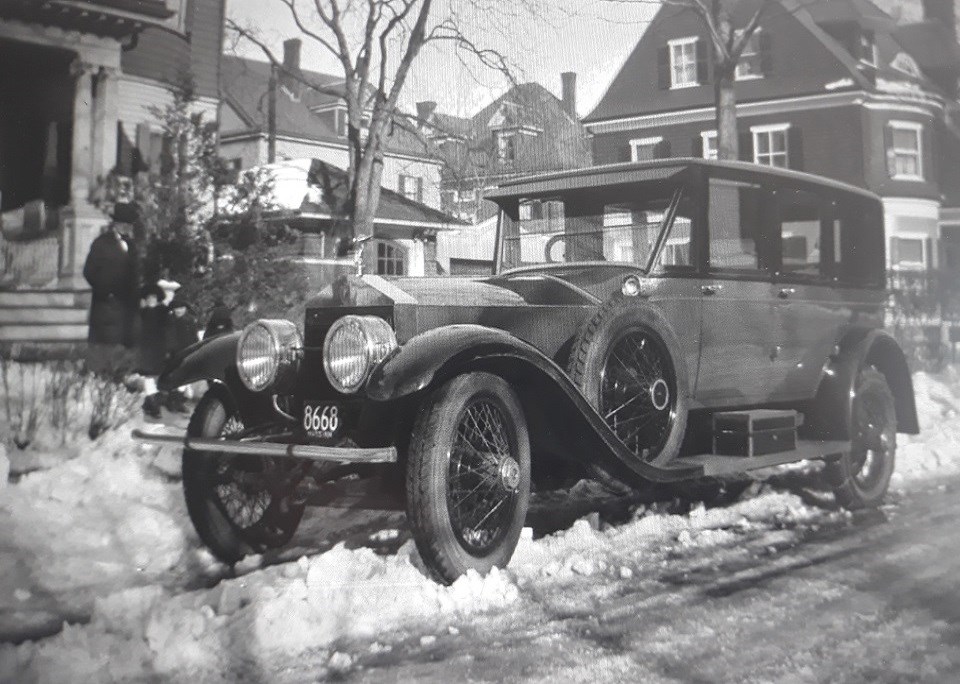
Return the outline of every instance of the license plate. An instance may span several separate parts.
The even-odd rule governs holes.
[[[302,427],[309,436],[324,439],[330,439],[338,436],[344,424],[341,405],[335,403],[306,401],[303,408]]]

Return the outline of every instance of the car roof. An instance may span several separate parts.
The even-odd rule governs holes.
[[[879,201],[879,197],[873,193],[860,187],[809,173],[739,161],[722,161],[697,158],[673,158],[603,165],[570,170],[519,177],[502,182],[492,191],[485,193],[485,199],[513,198],[532,194],[598,187],[628,183],[668,179],[681,172],[693,167],[734,170],[764,178],[777,177],[786,180],[796,180],[843,192],[855,194]]]

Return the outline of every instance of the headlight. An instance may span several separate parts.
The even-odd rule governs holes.
[[[292,322],[278,319],[262,319],[248,325],[243,331],[238,342],[236,359],[239,376],[246,387],[256,393],[274,385],[283,384],[292,374],[292,370],[303,348],[302,340],[296,327]]]
[[[347,315],[337,320],[329,330],[326,336],[323,349],[324,367],[327,377],[335,389],[343,393],[353,393],[360,389],[375,366],[397,347],[397,342],[394,332],[387,322],[380,318],[372,316]]]

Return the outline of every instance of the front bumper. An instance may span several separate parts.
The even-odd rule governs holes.
[[[176,444],[195,451],[224,453],[270,457],[296,458],[335,463],[364,463],[371,464],[397,462],[397,449],[392,446],[368,448],[293,444],[263,441],[242,441],[191,437],[182,433],[158,432],[136,429],[131,432],[134,439],[144,442],[160,444]]]

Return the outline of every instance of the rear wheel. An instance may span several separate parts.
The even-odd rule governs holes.
[[[434,576],[443,583],[450,583],[470,569],[484,574],[494,567],[506,567],[514,551],[526,517],[530,492],[530,446],[522,408],[516,395],[504,379],[488,373],[476,372],[458,376],[439,388],[421,409],[416,420],[408,454],[407,477],[407,500],[408,516],[419,553]]]
[[[881,503],[888,488],[895,464],[896,440],[896,415],[893,395],[882,373],[872,367],[862,370],[858,376],[851,418],[851,450],[838,461],[828,464],[826,474],[839,504],[850,509],[873,507]]]
[[[263,457],[199,451],[184,449],[182,462],[183,484],[188,513],[200,539],[219,560],[233,564],[247,554],[257,553],[286,544],[297,529],[304,512],[304,506],[293,502],[291,496],[291,476],[297,464]],[[246,430],[239,414],[225,395],[214,388],[202,398],[191,417],[188,434],[194,437],[223,438],[239,438]]]

